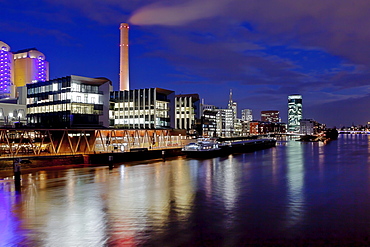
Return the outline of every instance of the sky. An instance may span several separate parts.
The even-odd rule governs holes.
[[[313,119],[330,127],[338,127],[365,124],[370,120],[370,44],[370,0],[344,0],[201,0],[46,0],[0,0],[0,40],[8,44],[12,51],[35,47],[45,55],[50,64],[50,79],[71,75],[91,77],[105,77],[113,81],[114,89],[118,91],[119,57],[119,23],[130,23],[130,89],[158,87],[173,90],[178,94],[198,93],[205,103],[226,109],[231,89],[238,106],[239,118],[241,109],[252,109],[254,119],[260,119],[260,112],[264,110],[279,110],[283,122],[287,122],[287,97],[291,94],[301,94],[303,98],[303,117]]]

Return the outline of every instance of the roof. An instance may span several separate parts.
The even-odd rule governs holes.
[[[15,52],[12,53],[15,54],[22,53],[31,51],[32,50],[39,51],[35,48],[29,48],[25,49],[19,50]]]

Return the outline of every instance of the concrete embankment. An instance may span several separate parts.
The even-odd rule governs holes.
[[[19,158],[21,170],[23,174],[41,170],[55,170],[62,169],[83,167],[104,165],[113,164],[121,164],[126,162],[141,161],[155,159],[160,159],[184,155],[183,154],[180,148],[172,148],[170,149],[157,149],[153,150],[141,149],[134,149],[130,152],[116,153],[105,153],[85,154],[67,155],[45,156],[27,156],[11,158],[9,157],[0,159],[0,178],[13,176],[13,163]]]

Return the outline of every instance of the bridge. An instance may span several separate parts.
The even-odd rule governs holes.
[[[87,154],[104,153],[125,152],[137,148],[160,149],[171,147],[180,147],[184,136],[178,135],[171,135],[171,130],[136,130],[114,129],[0,129],[0,153],[1,157],[43,156],[50,155],[64,155]]]
[[[370,131],[353,130],[338,130],[338,133],[341,134],[370,134]]]

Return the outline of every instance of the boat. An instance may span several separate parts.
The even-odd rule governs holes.
[[[195,143],[190,143],[181,150],[189,157],[200,158],[206,158],[223,156],[231,154],[253,152],[253,151],[265,149],[276,146],[276,139],[254,139],[252,140],[232,141],[228,141],[220,143],[214,140],[200,140]]]
[[[190,143],[185,146],[182,150],[182,152],[186,154],[188,157],[205,158],[214,157],[219,156],[219,155],[222,150],[219,145],[219,144],[220,143],[215,140],[211,139],[205,139],[201,138],[203,139],[198,139],[198,141],[194,143]]]
[[[230,154],[241,153],[253,152],[253,151],[265,149],[276,146],[276,140],[274,139],[254,139],[250,140],[237,141],[226,143],[222,145],[221,146],[223,152],[222,153]]]

